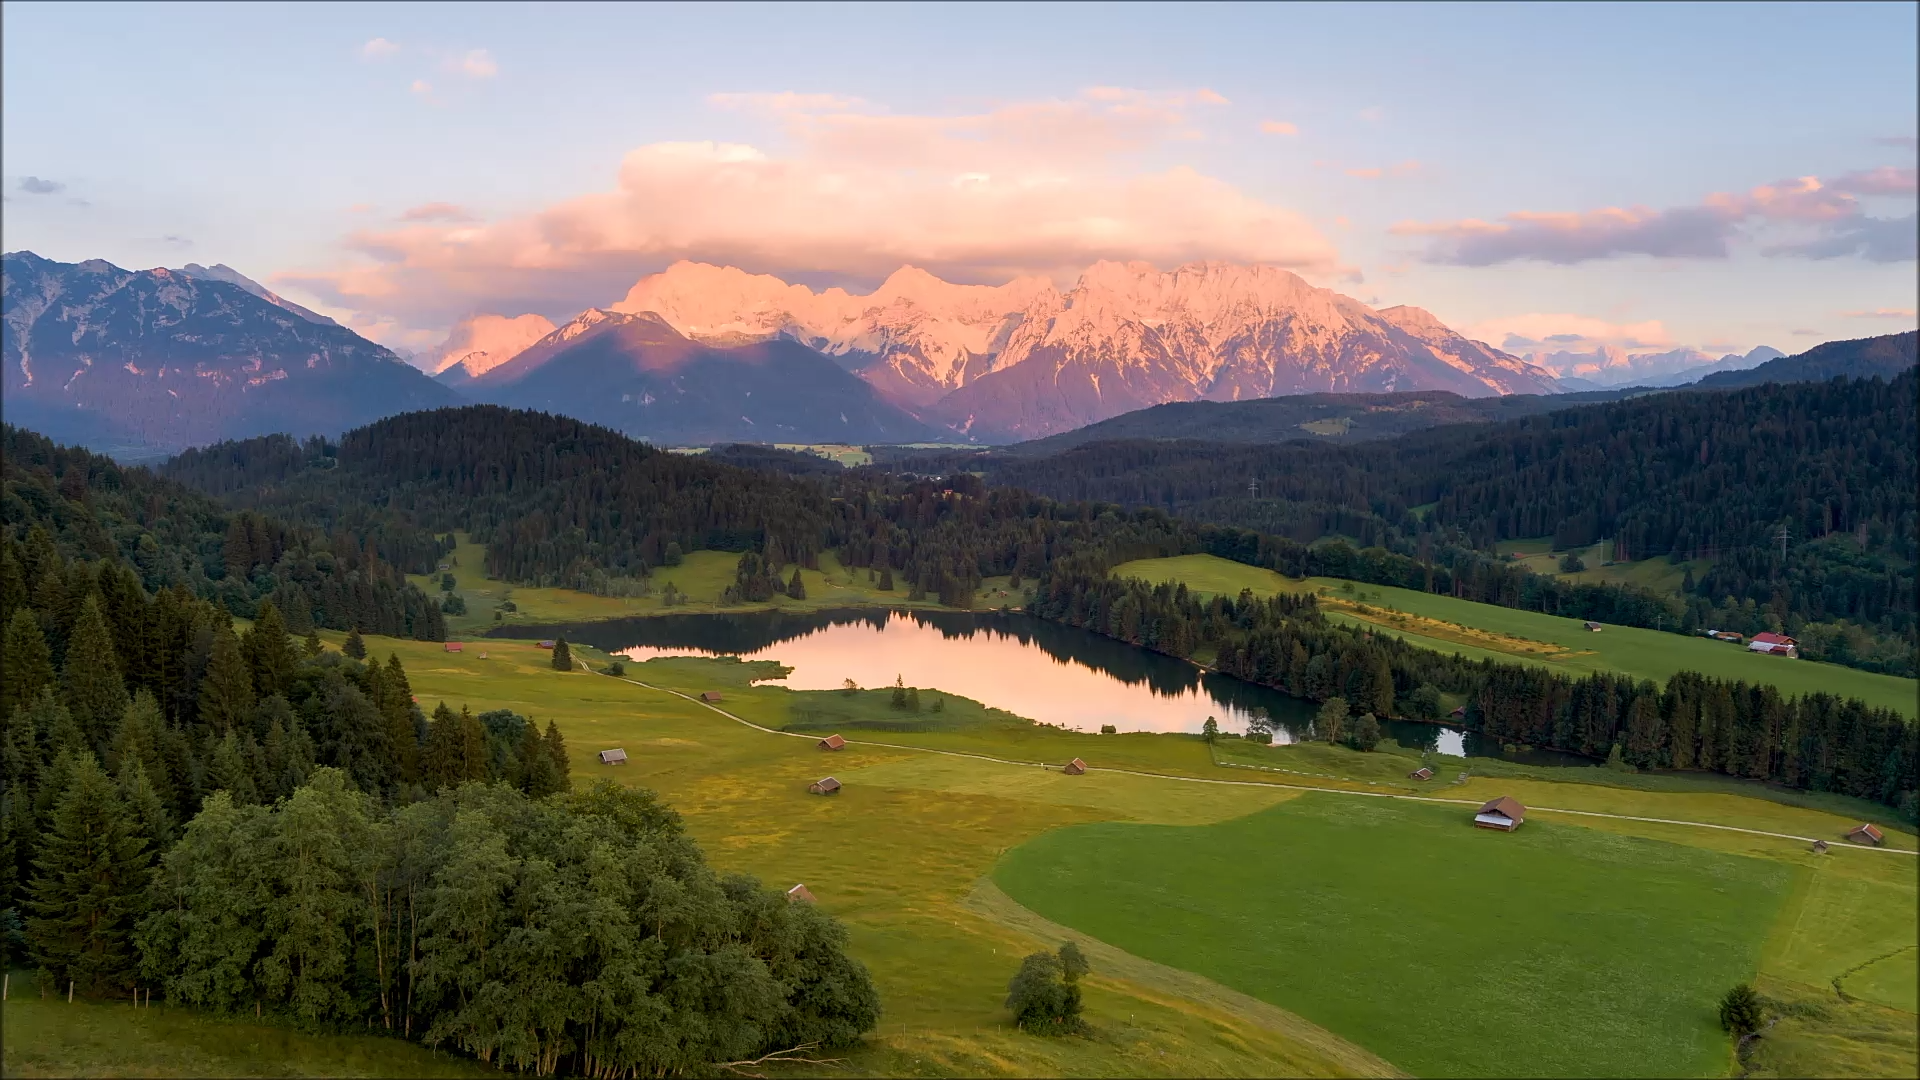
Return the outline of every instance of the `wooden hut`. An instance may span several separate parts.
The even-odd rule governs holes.
[[[1423,766],[1407,774],[1410,780],[1425,781],[1431,779],[1433,775],[1432,769],[1428,767]]]
[[[717,703],[723,700],[722,694],[717,691],[704,691],[699,695],[699,699],[705,703]]]
[[[1883,834],[1877,827],[1868,823],[1863,823],[1846,833],[1846,839],[1856,843],[1863,843],[1878,846],[1883,843]]]
[[[450,641],[445,643],[444,648],[445,652],[452,653],[458,653],[463,651],[463,646],[462,642]]]
[[[1515,829],[1524,821],[1525,807],[1512,797],[1502,796],[1484,804],[1474,818],[1474,824],[1478,827],[1510,831]]]
[[[844,749],[846,742],[843,736],[836,733],[820,740],[817,744],[819,749],[829,751],[838,751]]]
[[[1450,718],[1457,719],[1463,719],[1466,715],[1466,706],[1456,706],[1449,714]]]
[[[1826,841],[1822,840],[1815,840],[1812,846],[1812,851],[1817,854],[1827,852],[1829,847]]]
[[[830,776],[815,782],[808,787],[809,793],[820,795],[836,795],[843,785],[835,778]]]
[[[789,902],[797,902],[815,903],[815,897],[804,884],[797,884],[786,891],[786,896]]]
[[[538,641],[537,647],[544,649],[553,649],[557,643],[552,639]]]
[[[1075,757],[1063,767],[1063,772],[1068,775],[1083,775],[1086,771],[1087,766],[1082,759]]]
[[[614,765],[623,765],[627,763],[628,756],[624,748],[613,748],[598,752],[598,758],[601,764]]]
[[[1598,632],[1602,630],[1602,625],[1598,622],[1589,620],[1584,622],[1584,629],[1593,632]]]

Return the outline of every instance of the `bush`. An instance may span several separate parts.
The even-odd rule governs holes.
[[[1719,1017],[1723,1029],[1736,1036],[1743,1036],[1758,1031],[1764,1022],[1762,1005],[1759,997],[1750,984],[1742,983],[1731,988],[1722,999],[1719,1006]]]
[[[1569,574],[1583,572],[1587,567],[1583,560],[1576,554],[1569,552],[1560,558],[1559,566],[1560,572]]]
[[[615,677],[625,677],[625,671],[624,665],[620,660],[615,660],[608,664],[604,670],[605,674]]]
[[[1062,945],[1057,953],[1040,952],[1027,956],[1010,984],[1006,1007],[1014,1014],[1016,1025],[1029,1034],[1062,1035],[1082,1030],[1082,1002],[1078,980],[1090,970],[1083,954],[1073,942]]]

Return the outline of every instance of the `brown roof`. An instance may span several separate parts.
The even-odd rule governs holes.
[[[1871,824],[1864,823],[1857,826],[1847,834],[1848,838],[1863,837],[1875,844],[1881,843],[1883,836],[1880,830]]]
[[[716,691],[705,691],[700,694],[700,699],[704,702],[717,702],[723,700],[722,695]]]
[[[615,764],[626,763],[628,756],[623,748],[613,748],[606,750],[600,751],[598,755],[600,762],[604,764]]]
[[[461,652],[463,647],[461,642],[447,642],[445,645],[445,651],[450,652]]]
[[[1085,773],[1087,767],[1085,763],[1082,759],[1075,757],[1064,767],[1063,772],[1072,775],[1080,775]]]
[[[810,903],[815,902],[815,898],[804,884],[796,884],[786,892],[787,900],[792,901],[804,901]]]
[[[1525,807],[1516,800],[1507,796],[1502,796],[1488,802],[1481,807],[1478,813],[1483,814],[1497,813],[1517,822],[1524,821]]]
[[[819,794],[827,794],[835,792],[843,786],[836,778],[829,776],[809,785],[809,792]]]
[[[836,733],[820,740],[818,745],[821,749],[837,751],[844,748],[846,741],[842,736]]]
[[[1421,767],[1408,774],[1410,778],[1422,780],[1428,779],[1432,777],[1433,773],[1431,769],[1426,767]]]

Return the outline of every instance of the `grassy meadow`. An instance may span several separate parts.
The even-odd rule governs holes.
[[[1329,578],[1290,579],[1278,573],[1203,554],[1133,561],[1114,568],[1115,575],[1184,583],[1198,592],[1235,594],[1249,588],[1257,595],[1305,591],[1319,594],[1333,617],[1364,623],[1427,647],[1468,656],[1538,664],[1578,674],[1609,670],[1661,682],[1682,669],[1753,683],[1771,683],[1789,696],[1821,691],[1851,697],[1912,716],[1920,713],[1920,681],[1827,664],[1756,654],[1731,643],[1640,628],[1610,625],[1598,633],[1585,630],[1581,621],[1388,586],[1367,585]]]
[[[1444,1071],[1450,1061],[1513,1063],[1505,1071],[1620,1072],[1630,1048],[1674,1074],[1725,1075],[1733,1066],[1731,1043],[1712,1026],[1712,1001],[1733,980],[1756,977],[1828,1010],[1796,1017],[1770,1069],[1912,1076],[1917,1066],[1910,987],[1902,998],[1899,965],[1917,938],[1914,857],[1844,848],[1816,857],[1799,840],[1537,809],[1513,836],[1471,830],[1464,806],[1369,799],[1336,792],[1396,793],[1407,758],[1327,747],[1222,747],[1221,761],[1262,750],[1284,773],[1218,766],[1207,743],[1190,735],[1095,735],[1033,725],[966,700],[923,690],[921,715],[891,711],[886,692],[796,692],[763,682],[773,665],[681,657],[627,665],[625,680],[595,674],[610,658],[580,647],[584,670],[560,673],[532,642],[499,640],[452,655],[437,644],[367,637],[373,656],[400,655],[422,707],[510,708],[563,730],[576,783],[603,777],[660,790],[719,869],[749,872],[780,889],[801,882],[850,930],[852,952],[871,968],[886,1009],[879,1028],[823,1076],[1345,1076]],[[196,1031],[225,1031],[138,1064],[145,1017],[119,1006],[30,1005],[7,1013],[6,1075],[425,1074],[430,1058],[356,1058],[357,1035],[322,1053],[268,1026],[190,1016]],[[1839,836],[1850,817],[1717,792],[1656,791],[1478,775],[1421,789],[1422,797],[1478,801],[1506,792],[1534,807],[1718,823],[1801,836]],[[1086,985],[1088,1034],[1058,1040],[1014,1030],[1001,1003],[1021,956],[1070,938],[1085,942],[1096,966]],[[1019,875],[1073,871],[1091,898],[1120,903],[1180,864],[1230,888],[1188,888],[1141,926],[1107,925]],[[1267,956],[1254,934],[1297,934],[1314,925],[1340,935],[1255,980],[1223,958]],[[1467,1046],[1447,1026],[1482,1022],[1469,1007],[1492,990],[1536,994],[1519,1023],[1477,1027],[1486,1046]],[[1634,995],[1594,989],[1583,971],[1627,972],[1668,1007],[1656,1016]],[[847,785],[836,797],[808,796],[806,784],[831,773]],[[689,698],[709,689],[724,695],[719,708],[769,730],[755,730]],[[815,746],[828,727],[853,740],[839,753]],[[625,747],[628,766],[598,766],[597,750]],[[1094,767],[1083,777],[1057,771],[1075,755]],[[1554,1013],[1598,1001],[1596,1019]],[[1370,1013],[1355,986],[1378,990]],[[1910,851],[1911,833],[1888,834]]]

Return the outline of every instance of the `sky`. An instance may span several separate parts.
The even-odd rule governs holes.
[[[388,345],[426,351],[467,314],[535,312],[556,320],[619,301],[636,279],[685,258],[864,291],[907,263],[967,283],[1049,274],[1065,287],[1095,259],[1140,259],[1166,269],[1198,259],[1279,265],[1374,305],[1411,304],[1509,351],[1803,348],[1915,327],[1916,5],[658,5],[6,5],[0,6],[0,227],[6,247],[68,262],[98,257],[128,268],[224,263]]]

